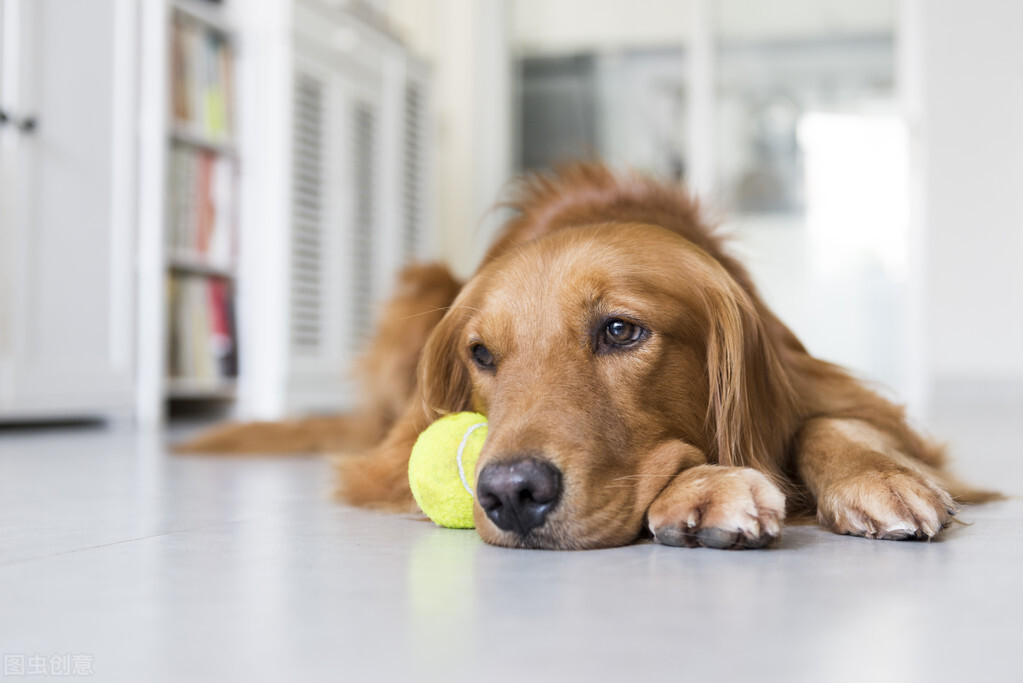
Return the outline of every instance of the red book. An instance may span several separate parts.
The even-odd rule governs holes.
[[[228,310],[228,301],[229,293],[227,284],[222,280],[212,277],[208,282],[209,304],[210,338],[211,346],[217,369],[221,376],[231,376],[228,360],[232,354],[234,345],[233,332]]]
[[[202,152],[198,159],[198,168],[196,191],[197,224],[196,243],[195,247],[198,253],[203,254],[207,252],[215,214],[215,207],[212,192],[212,179],[213,155],[207,152]]]

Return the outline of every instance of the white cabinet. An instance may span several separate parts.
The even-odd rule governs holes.
[[[398,40],[369,20],[330,3],[302,0],[273,3],[278,11],[260,26],[258,17],[247,16],[248,58],[241,84],[243,111],[260,111],[241,132],[249,171],[243,199],[243,227],[261,237],[243,241],[239,301],[246,352],[241,355],[240,412],[245,417],[275,418],[287,413],[338,412],[352,407],[356,399],[349,371],[371,335],[378,305],[389,295],[398,270],[408,262],[429,257],[426,159],[429,118],[427,71]]]
[[[129,415],[133,407],[134,324],[133,269],[134,135],[134,3],[121,1],[0,0],[0,104],[6,119],[0,126],[0,420]]]
[[[398,271],[406,262],[424,257],[423,166],[426,86],[423,68],[390,36],[350,16],[308,2],[295,5],[292,117],[290,250],[289,273],[289,374],[284,392],[287,412],[324,412],[350,408],[355,398],[349,379],[351,367],[371,337],[379,304],[389,295]]]

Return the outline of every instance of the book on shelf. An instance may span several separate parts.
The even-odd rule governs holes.
[[[222,278],[170,273],[167,278],[168,320],[169,337],[167,374],[170,379],[186,380],[195,385],[215,386],[237,377],[238,348],[234,304],[234,289],[230,282]]]
[[[234,56],[231,44],[224,33],[180,13],[176,13],[172,23],[171,46],[172,91],[171,98],[172,119],[176,127],[200,138],[214,143],[228,141],[232,138],[234,129],[233,118],[234,100],[233,96]]]
[[[167,205],[167,234],[166,243],[172,253],[187,254],[214,266],[230,267],[235,258],[236,165],[232,158],[182,144],[171,145]]]

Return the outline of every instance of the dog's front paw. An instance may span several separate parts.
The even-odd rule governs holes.
[[[679,475],[652,504],[648,512],[648,524],[656,542],[673,546],[702,546],[725,549],[752,549],[766,547],[780,535],[785,513],[785,497],[772,481],[761,472],[750,468],[734,467],[700,466]]]
[[[925,477],[907,468],[891,471],[874,471],[861,473],[835,483],[823,492],[818,501],[818,518],[821,524],[837,533],[889,540],[930,539],[950,524],[957,507],[950,495]]]

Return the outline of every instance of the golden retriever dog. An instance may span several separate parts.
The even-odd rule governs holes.
[[[593,163],[524,179],[511,206],[516,210],[475,274],[461,287],[439,266],[408,271],[366,362],[385,383],[372,390],[366,414],[358,420],[383,439],[364,454],[338,457],[338,495],[350,504],[401,511],[416,511],[407,478],[408,457],[418,434],[442,415],[471,409],[487,415],[490,429],[477,465],[474,513],[478,533],[487,543],[518,548],[579,549],[624,545],[647,536],[664,545],[762,549],[779,537],[787,513],[814,512],[821,525],[837,533],[877,539],[931,539],[949,525],[961,502],[982,501],[996,495],[964,486],[943,468],[943,452],[908,425],[903,411],[840,368],[811,356],[791,331],[764,304],[744,267],[726,251],[723,239],[702,221],[696,203],[684,190],[635,175],[618,175]],[[234,448],[247,426],[193,443],[193,450]],[[306,429],[297,421],[288,428],[295,435]]]

